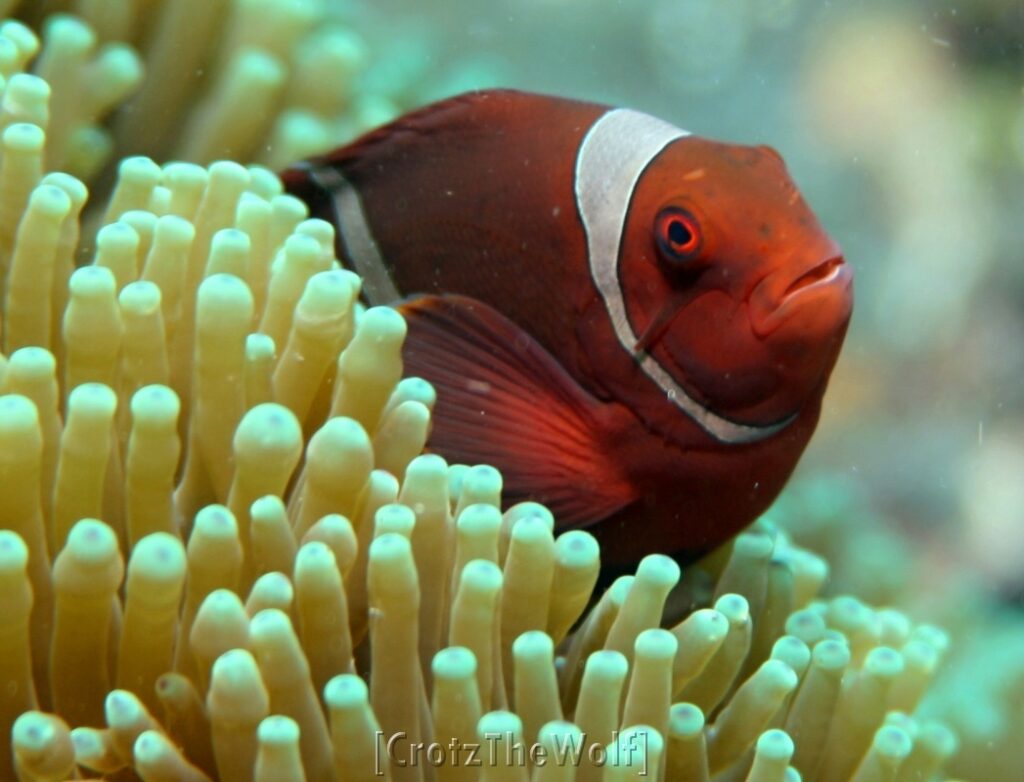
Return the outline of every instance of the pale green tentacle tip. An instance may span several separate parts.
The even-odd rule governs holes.
[[[283,185],[280,179],[274,171],[260,165],[250,165],[248,169],[250,176],[250,189],[247,195],[257,198],[259,202],[269,208],[269,201],[274,197],[283,193]],[[241,208],[242,202],[238,204]]]
[[[436,403],[437,395],[436,390],[431,383],[421,377],[404,377],[397,385],[393,395],[394,399],[404,401],[418,401],[424,404],[428,409],[432,409]]]
[[[911,640],[922,640],[931,645],[939,652],[940,656],[945,654],[948,650],[951,642],[949,634],[942,629],[934,625],[928,624],[922,624],[915,627],[911,633]]]
[[[69,14],[54,14],[47,19],[43,27],[44,45],[48,48],[53,47],[72,54],[85,54],[95,46],[96,40],[95,34],[87,24],[78,18]]]
[[[446,461],[441,455],[428,453],[416,456],[408,465],[403,488],[417,484],[438,486],[447,484],[448,466]]]
[[[140,242],[139,232],[127,222],[118,221],[104,226],[97,232],[96,239],[98,253],[136,253]]]
[[[358,293],[351,281],[349,273],[339,270],[330,270],[314,274],[308,282],[298,305],[298,312],[307,317],[329,320],[338,318],[348,310]]]
[[[830,625],[845,632],[852,630],[858,630],[868,625],[872,620],[874,613],[872,609],[857,598],[851,595],[842,595],[833,599],[827,604],[826,619]]]
[[[871,751],[878,755],[882,759],[894,765],[899,763],[909,755],[913,747],[913,742],[908,732],[901,728],[893,726],[882,726],[874,735]]]
[[[599,650],[592,653],[587,657],[584,674],[587,679],[595,679],[599,681],[609,683],[623,680],[628,672],[629,664],[627,658],[621,652],[614,650]]]
[[[459,531],[465,530],[472,533],[483,534],[489,533],[496,534],[501,524],[501,514],[498,508],[488,503],[475,503],[465,507],[456,520],[456,526]]]
[[[154,212],[147,208],[131,209],[126,211],[118,218],[117,223],[124,224],[133,230],[140,238],[140,244],[143,237],[154,237],[156,233],[156,227],[160,218]]]
[[[136,543],[132,550],[128,566],[129,576],[137,572],[145,573],[148,580],[158,579],[169,584],[177,583],[183,578],[186,567],[186,555],[184,546],[175,536],[165,532],[155,532],[144,537]]]
[[[366,452],[372,447],[370,439],[365,429],[357,420],[344,416],[336,416],[328,420],[316,431],[311,439],[309,459],[314,462],[322,461],[326,464],[351,457],[352,455]]]
[[[754,560],[766,560],[770,558],[775,548],[774,538],[763,532],[744,532],[735,539],[733,550],[733,556]]]
[[[334,60],[345,64],[350,71],[356,71],[364,67],[368,59],[368,53],[367,46],[362,37],[348,29],[339,27],[332,27],[324,30],[309,41],[309,45],[315,52],[320,53],[326,52]]]
[[[293,635],[293,627],[288,615],[279,609],[275,608],[267,608],[260,611],[253,616],[250,622],[250,638],[255,646],[269,658],[275,656],[267,653],[270,648],[277,649],[289,644],[289,637]]]
[[[202,166],[194,163],[179,161],[175,161],[164,165],[163,170],[163,183],[173,190],[202,191],[209,181],[210,175],[208,170]]]
[[[521,519],[529,517],[534,517],[542,519],[549,530],[554,531],[555,524],[554,517],[550,510],[545,506],[539,503],[531,501],[526,501],[515,504],[505,512],[504,517],[509,525],[512,527]]]
[[[900,652],[907,668],[928,673],[933,672],[939,665],[941,654],[933,645],[920,638],[912,638],[901,647]]]
[[[17,152],[37,153],[42,151],[45,145],[46,135],[42,128],[36,125],[24,122],[17,122],[9,126],[4,130],[2,138],[3,145],[8,151]]]
[[[412,508],[406,505],[398,503],[390,503],[379,507],[374,516],[374,535],[377,537],[394,532],[410,540],[416,523],[416,515]]]
[[[160,183],[163,173],[161,167],[148,156],[129,156],[122,160],[118,167],[119,184],[123,186],[126,182],[130,182],[134,185],[141,186],[153,187]]]
[[[94,382],[87,382],[76,386],[70,393],[68,400],[69,417],[73,415],[79,415],[91,420],[102,420],[112,418],[117,409],[118,399],[116,393],[106,385]]]
[[[142,316],[153,315],[160,309],[162,298],[161,290],[157,284],[146,280],[137,280],[127,284],[120,292],[118,299],[123,309],[132,314]]]
[[[73,526],[69,533],[64,551],[77,562],[84,565],[103,564],[118,556],[119,550],[116,536],[112,529],[101,521],[94,519],[82,519]]]
[[[356,674],[340,674],[329,680],[324,688],[324,701],[330,708],[343,710],[362,707],[368,704],[369,694],[368,688],[364,680]]]
[[[72,199],[64,189],[52,184],[39,184],[31,193],[28,204],[28,210],[35,212],[53,221],[59,221],[69,214],[73,208]]]
[[[35,433],[40,425],[36,406],[29,398],[19,394],[8,394],[0,397],[0,438],[5,439],[15,436]]]
[[[170,387],[159,384],[152,384],[140,388],[133,394],[130,404],[133,421],[138,425],[156,424],[176,421],[180,411],[180,401],[177,395]]]
[[[497,710],[483,714],[478,723],[478,735],[486,741],[491,737],[498,737],[503,738],[507,741],[521,738],[523,726],[520,718],[515,714],[509,711]]]
[[[269,744],[291,745],[298,742],[300,734],[298,723],[289,717],[282,715],[272,715],[261,721],[257,729],[257,736],[260,743]]]
[[[794,753],[795,747],[793,740],[785,731],[777,729],[770,729],[761,734],[756,743],[756,751],[759,756],[763,756],[765,759],[780,762],[788,762]]]
[[[102,110],[106,109],[125,98],[141,84],[144,76],[144,66],[140,57],[130,46],[114,43],[105,47],[97,60],[89,85]]]
[[[399,533],[389,532],[376,537],[371,543],[369,549],[369,578],[371,589],[383,593],[405,597],[411,589],[415,589],[418,582],[417,572],[412,554],[411,541]]]
[[[777,639],[772,648],[770,657],[784,662],[791,667],[798,676],[802,676],[809,666],[811,659],[811,650],[805,642],[795,636],[785,635]]]
[[[27,346],[15,350],[10,356],[7,370],[9,377],[51,378],[55,375],[57,366],[55,357],[49,350],[36,346]]]
[[[658,628],[650,628],[639,633],[634,644],[634,649],[638,658],[657,660],[670,660],[674,658],[678,649],[678,642],[675,636],[669,631]]]
[[[482,559],[477,559],[471,561],[464,566],[461,576],[460,583],[463,587],[474,591],[492,595],[497,593],[501,589],[504,577],[500,567],[491,561]]]
[[[8,574],[13,573],[24,573],[28,559],[28,548],[20,536],[13,530],[0,530],[0,573]]]
[[[399,312],[392,307],[382,306],[375,306],[366,310],[358,320],[355,339],[371,341],[380,348],[399,345],[405,339],[407,332],[407,325],[405,320]]]
[[[515,658],[522,661],[552,659],[554,651],[554,645],[552,639],[544,631],[532,630],[521,634],[514,640],[512,648]]]
[[[301,575],[311,571],[319,571],[328,567],[332,568],[336,567],[336,558],[331,548],[321,541],[313,540],[301,545],[295,557],[294,570],[296,581],[298,581]],[[255,516],[255,505],[252,510]]]
[[[596,562],[600,555],[600,547],[593,535],[583,530],[570,530],[558,536],[555,543],[557,560],[561,566],[571,569],[589,566]]]
[[[703,733],[706,721],[703,711],[697,706],[690,703],[676,703],[670,707],[668,729],[670,737],[686,740],[695,738]]]
[[[232,274],[218,273],[205,278],[199,286],[197,294],[197,317],[198,321],[213,320],[220,321],[230,317],[238,312],[251,309],[253,305],[252,293],[244,280]]]
[[[903,671],[905,666],[903,656],[896,650],[889,647],[879,646],[871,649],[865,659],[863,667],[864,672],[885,679],[893,679]]]
[[[294,414],[286,407],[276,403],[268,402],[255,406],[245,413],[237,427],[233,442],[236,454],[247,453],[266,455],[271,452],[281,452],[282,457],[294,455],[297,459],[302,442],[302,433],[301,426]]]
[[[141,718],[144,712],[144,708],[138,699],[132,692],[121,689],[116,689],[109,692],[104,701],[104,715],[108,726],[112,728],[128,727]]]
[[[721,643],[729,633],[729,620],[722,612],[713,608],[704,608],[696,611],[684,620],[684,622],[676,628],[681,631],[685,628],[685,638],[699,639],[702,644],[709,645],[716,645]]]
[[[626,600],[635,580],[635,576],[629,575],[624,575],[617,578],[608,589],[602,599],[607,598],[611,605],[621,608]]]
[[[500,490],[502,483],[502,478],[501,474],[497,469],[490,465],[483,464],[470,467],[463,479],[463,483],[464,489],[471,487],[477,491]]]
[[[37,711],[26,711],[17,717],[12,727],[11,738],[16,752],[19,750],[31,752],[49,749],[60,735],[48,714]]]
[[[759,691],[765,694],[772,694],[783,695],[795,689],[799,681],[797,675],[790,666],[779,660],[766,660],[747,682],[756,684]]]
[[[529,546],[534,546],[551,539],[552,533],[544,518],[534,515],[529,515],[517,520],[511,530],[511,543]]]
[[[790,614],[785,623],[785,633],[798,638],[808,644],[812,645],[818,642],[824,635],[826,628],[825,620],[820,613],[807,609],[801,609]]]
[[[144,778],[148,778],[146,774],[147,767],[151,766],[157,768],[171,761],[171,758],[177,757],[178,751],[168,738],[168,737],[158,730],[151,729],[142,732],[135,741],[132,751],[137,770]]]
[[[636,577],[638,581],[650,583],[656,586],[669,589],[677,584],[681,575],[681,570],[677,562],[672,558],[662,554],[651,554],[644,557],[640,562],[636,571]]]
[[[229,67],[228,78],[240,87],[244,85],[246,90],[274,89],[282,85],[287,74],[286,66],[276,57],[265,51],[258,49],[248,48],[239,52]]]
[[[538,733],[538,742],[546,747],[555,748],[560,751],[564,748],[570,749],[580,747],[583,736],[581,729],[573,723],[563,720],[552,720],[541,727]]]
[[[92,769],[98,766],[102,766],[107,750],[104,740],[104,734],[101,729],[86,727],[76,727],[70,731],[70,737],[74,752],[74,758],[76,763],[88,769]]]
[[[715,603],[714,608],[722,614],[728,619],[730,626],[736,626],[744,624],[750,620],[750,613],[749,604],[746,598],[741,595],[733,593],[728,593],[720,597]]]
[[[624,728],[618,735],[617,740],[607,746],[607,766],[620,772],[632,772],[643,778],[655,771],[656,765],[664,750],[664,739],[658,730],[648,725],[635,725]]]
[[[79,297],[86,300],[95,300],[112,299],[116,291],[116,280],[111,270],[101,266],[85,266],[77,269],[73,272],[69,281],[69,290],[72,297]]]
[[[261,333],[256,332],[246,335],[245,352],[247,359],[254,361],[273,358],[276,353],[276,345],[274,339],[268,335]]]
[[[38,105],[45,105],[50,98],[50,83],[46,80],[32,74],[15,74],[8,79],[3,95],[4,108],[13,115],[18,115]]]
[[[210,188],[230,187],[232,189],[243,189],[249,185],[251,180],[251,175],[246,167],[234,161],[228,160],[220,160],[211,163],[207,169],[209,178]]]
[[[246,698],[253,684],[262,681],[256,661],[251,652],[245,649],[236,648],[226,652],[214,661],[211,672],[211,684],[208,704],[212,711],[216,711],[215,705],[219,702],[228,705],[231,700],[241,697]],[[221,697],[214,697],[214,693]]]
[[[946,725],[938,721],[928,720],[919,725],[918,732],[915,741],[928,749],[932,755],[943,760],[953,757],[959,749],[959,739],[955,732]]]
[[[190,550],[194,541],[204,538],[237,539],[238,535],[237,522],[233,514],[227,507],[217,504],[210,504],[199,510],[195,517],[193,533],[189,540]]]
[[[39,50],[40,46],[39,38],[34,31],[22,22],[12,19],[5,19],[0,26],[0,35],[14,43],[18,48],[25,60],[35,57]]]
[[[467,679],[475,675],[477,668],[477,662],[474,654],[469,648],[458,646],[444,648],[436,653],[430,666],[436,680],[462,680]]]

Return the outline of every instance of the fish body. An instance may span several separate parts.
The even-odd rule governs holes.
[[[653,551],[668,551],[687,561],[728,539],[767,508],[786,482],[816,426],[828,377],[838,355],[852,308],[851,273],[834,241],[824,232],[771,148],[730,145],[700,138],[641,112],[513,91],[486,91],[467,94],[418,110],[344,147],[285,171],[286,187],[337,228],[339,259],[362,275],[368,303],[398,303],[410,324],[404,355],[407,373],[427,378],[439,391],[429,446],[453,462],[492,464],[502,470],[508,501],[537,500],[550,506],[560,527],[587,527],[600,537],[605,563],[626,565]]]

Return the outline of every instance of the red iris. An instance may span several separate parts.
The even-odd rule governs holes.
[[[655,222],[655,235],[660,250],[665,260],[673,264],[689,261],[699,253],[701,245],[701,234],[696,219],[688,212],[678,207],[667,207],[660,212]]]

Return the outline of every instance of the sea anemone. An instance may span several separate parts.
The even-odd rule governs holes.
[[[145,780],[342,779],[625,780],[656,774],[670,780],[930,780],[955,748],[944,726],[911,718],[948,645],[943,632],[849,597],[818,600],[828,567],[764,520],[684,577],[670,557],[651,555],[594,600],[600,564],[598,543],[582,529],[556,533],[551,513],[533,502],[501,510],[501,475],[486,465],[453,465],[423,452],[435,393],[423,380],[402,377],[403,319],[391,308],[360,308],[358,278],[337,266],[331,225],[311,219],[268,169],[230,162],[158,164],[146,156],[125,158],[106,203],[88,206],[86,185],[56,165],[93,177],[107,149],[127,147],[124,112],[104,148],[100,118],[138,79],[113,79],[104,63],[112,50],[128,71],[140,62],[124,48],[93,50],[97,35],[72,17],[51,18],[36,68],[78,53],[45,81],[21,73],[40,48],[28,26],[6,22],[0,33],[17,54],[4,74],[0,215],[4,362],[0,393],[0,728],[12,737],[0,750],[0,773],[31,781],[134,774]],[[229,101],[244,47],[225,48],[205,109],[200,99],[186,134],[168,133],[183,112],[180,78],[156,55],[179,6],[225,14],[224,3],[165,3],[161,22],[144,34],[128,10],[97,37],[149,40],[151,68],[167,66],[168,84],[141,88],[133,115],[162,126],[155,149],[207,159],[229,149],[246,158],[277,131],[265,112],[246,144],[207,132]],[[287,8],[290,3],[238,2],[230,13]],[[49,101],[60,94],[82,97],[74,113]],[[287,106],[282,77],[274,102]]]

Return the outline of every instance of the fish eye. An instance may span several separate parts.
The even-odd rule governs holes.
[[[655,221],[655,234],[659,249],[664,259],[674,266],[691,260],[699,253],[701,246],[701,232],[696,220],[689,212],[678,207],[667,207],[660,212]]]

